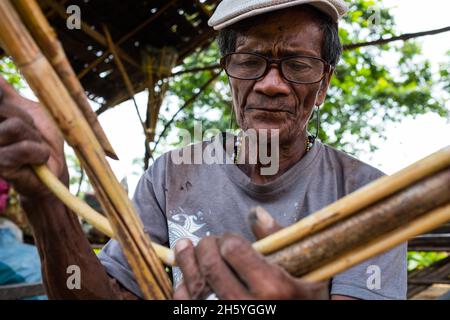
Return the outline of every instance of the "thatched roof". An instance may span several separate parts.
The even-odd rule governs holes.
[[[197,48],[207,46],[214,38],[214,31],[207,25],[207,21],[218,1],[214,0],[141,0],[126,1],[118,0],[39,0],[40,4],[51,24],[55,29],[63,45],[71,63],[75,71],[79,76],[89,98],[106,106],[111,106],[129,98],[122,78],[111,58],[102,25],[106,25],[110,32],[115,45],[119,48],[122,61],[137,91],[143,90],[145,77],[142,67],[142,51],[147,47],[159,48],[164,47],[171,47],[178,52],[178,63]],[[83,23],[81,30],[69,30],[66,25],[66,9],[67,5],[78,5],[81,10],[81,19]]]

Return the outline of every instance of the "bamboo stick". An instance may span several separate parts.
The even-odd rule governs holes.
[[[87,204],[71,194],[56,176],[55,177],[46,166],[42,165],[38,166],[33,166],[33,169],[36,174],[48,189],[70,209],[75,212],[81,217],[96,228],[101,232],[109,237],[113,238],[113,230],[107,218],[96,212]]]
[[[69,62],[62,46],[58,40],[55,32],[48,22],[40,7],[35,0],[16,0],[12,2],[40,48],[47,58],[75,101],[86,118],[107,155],[117,160],[118,158],[105,133],[99,123],[96,114],[91,108],[83,88]]]
[[[268,254],[295,242],[330,225],[335,222],[348,216],[408,186],[409,185],[450,165],[450,145],[430,155],[423,159],[390,176],[380,178],[335,202],[298,222],[254,243],[253,246],[256,250],[264,254]]]
[[[142,223],[138,218],[129,199],[114,175],[106,159],[103,150],[90,127],[65,87],[26,29],[9,0],[0,1],[0,37],[5,50],[10,54],[31,87],[41,102],[48,110],[62,131],[66,139],[76,152],[91,181],[108,218],[113,230],[135,275],[144,297],[151,299],[166,299],[171,296],[172,288],[168,278],[150,243],[148,236],[144,233]]]
[[[450,202],[450,167],[435,174],[355,214],[331,226],[278,251],[266,257],[270,262],[281,266],[290,273],[296,276],[302,275],[332,260],[345,252],[395,229],[405,224],[437,207]]]
[[[140,114],[138,106],[134,98],[136,92],[131,80],[127,72],[117,51],[110,33],[106,25],[103,25],[103,28],[107,45],[113,56],[116,65],[118,70],[121,75],[127,89],[129,96],[133,100],[135,107],[136,112],[139,118],[139,120],[143,129],[144,134],[146,143],[146,150],[149,149],[149,143],[148,134],[143,120]]]
[[[142,127],[145,139],[145,149],[146,155],[150,150],[150,145],[149,134],[146,129],[145,124],[142,118],[136,101],[134,97],[136,93],[133,85],[123,64],[119,54],[118,55],[117,49],[110,34],[109,30],[106,25],[103,25],[103,28],[107,45],[112,54],[114,58],[115,63],[121,75],[126,87],[130,97],[133,101],[137,115],[138,115],[139,121]]]
[[[372,257],[380,254],[401,244],[414,237],[432,230],[450,221],[450,204],[435,209],[427,214],[422,216],[403,226],[386,234],[381,237],[374,240],[367,244],[342,255],[335,260],[303,276],[302,279],[310,281],[324,281],[329,279],[335,275],[348,269]]]
[[[113,237],[111,228],[108,221],[102,216],[70,193],[60,181],[44,166],[35,167],[36,172],[40,178],[59,199],[80,216],[84,218],[94,226],[107,235]],[[421,231],[421,229],[413,235],[406,238],[400,238],[404,241],[396,242],[389,247],[385,247],[386,241],[382,240],[374,247],[386,249],[379,251],[373,251],[372,244],[369,244],[366,249],[357,248],[354,252],[358,252],[353,258],[353,254],[345,254],[345,258],[338,259],[339,262],[333,262],[317,270],[325,270],[316,273],[315,271],[311,273],[311,277],[306,275],[307,280],[321,281],[326,279],[322,274],[328,275],[329,277],[371,257],[383,252],[405,241],[414,236],[430,230]],[[154,243],[151,243],[157,254],[167,265],[175,265],[174,253],[167,248]],[[422,187],[423,194],[427,195],[429,190],[424,190]],[[350,265],[345,264],[350,261],[357,261]],[[360,259],[360,250],[365,254]],[[398,235],[393,237],[398,237],[401,233],[400,230]],[[436,221],[432,217],[430,221]],[[389,234],[395,234],[392,230]],[[383,239],[389,235],[379,238]],[[403,229],[402,226],[399,230]]]
[[[111,238],[115,238],[111,225],[106,217],[97,212],[84,202],[72,194],[58,178],[52,174],[50,170],[45,165],[35,166],[33,168],[39,178],[55,196],[59,199],[73,212],[85,220],[101,232]],[[173,251],[159,244],[152,242],[152,245],[157,255],[165,264],[170,266],[174,265],[175,259]]]
[[[434,205],[437,205],[436,199],[440,197],[441,201],[443,201],[441,195],[438,194],[442,192],[444,195],[448,194],[445,189],[439,187],[443,184],[445,187],[445,182],[443,183],[435,178],[435,182],[439,183],[434,185],[434,190],[428,186],[428,188],[424,188],[423,185],[426,181],[415,187],[415,190],[403,191],[403,193],[408,195],[409,202],[406,202],[404,198],[398,196],[394,197],[394,201],[397,197],[397,204],[404,206],[405,204],[410,206],[412,205],[417,207],[418,205],[417,201],[422,202],[422,210],[424,200],[432,201],[430,202]],[[158,256],[162,259],[162,261],[168,265],[175,265],[174,252],[164,247],[159,248],[158,245],[152,244],[154,246]],[[324,250],[326,244],[324,241],[324,236],[318,236],[316,233],[315,238],[318,241],[311,241],[316,243],[316,247],[312,248],[307,246],[308,250],[313,252],[316,256],[316,261],[319,252],[323,255],[329,252],[336,252],[336,247],[332,250]],[[364,233],[369,232],[365,235],[369,238],[372,237],[372,233],[369,231],[373,231],[374,225],[373,223],[369,223],[367,220],[361,219],[361,215],[364,215],[364,212],[361,212],[356,219],[364,222],[369,228],[369,230],[364,229],[364,225],[356,228],[352,228],[352,223],[347,222],[347,226],[351,226],[349,228],[359,231],[359,233]],[[83,212],[79,212],[79,208],[81,208],[83,203],[79,200],[76,197],[77,203],[72,206],[68,204],[66,200],[59,196],[59,197],[68,207],[77,212],[80,216],[84,217]],[[399,209],[388,205],[389,199],[386,199],[379,207],[383,208],[385,214],[390,211],[394,211],[398,213]],[[310,265],[315,263],[310,256],[307,259],[305,256],[305,251],[299,250],[303,252],[297,254],[307,263],[301,262],[302,266]],[[406,216],[410,216],[415,213],[409,210],[411,209],[407,206],[403,207],[403,211],[406,211],[401,218],[405,219]],[[344,241],[339,240],[340,246],[348,249],[348,239],[344,239]],[[87,218],[88,221],[101,230],[102,224],[95,221],[90,220]],[[58,195],[58,192],[53,189],[45,180],[49,180],[44,178],[43,180],[41,173],[40,177],[45,183],[54,193]],[[391,223],[387,223],[382,216],[378,222],[392,227],[394,225]],[[336,234],[333,235],[335,231],[332,230],[327,233],[332,235],[328,239],[329,240],[331,239],[336,240]],[[341,234],[350,234],[345,228],[345,225],[342,230],[342,225],[338,227],[341,229]],[[87,206],[94,214],[92,215],[97,215],[103,218],[102,216],[94,212],[91,208]],[[284,265],[274,259],[272,262]],[[396,222],[397,226],[403,220],[401,220]],[[287,255],[289,256],[296,255],[291,253]],[[54,176],[53,180],[59,182]],[[111,236],[107,231],[106,234]],[[425,196],[422,198],[422,193]],[[423,199],[416,199],[420,197]],[[46,173],[48,175],[52,173]],[[66,190],[67,194],[69,192]],[[352,235],[355,236],[355,233]],[[428,181],[428,185],[430,184]],[[400,197],[400,201],[398,200]],[[448,174],[447,177],[448,180]],[[270,261],[270,255],[269,258]]]
[[[324,222],[325,214],[319,219],[317,224],[311,224],[312,229],[308,232],[319,230],[343,217],[347,216],[369,204],[380,199],[389,194],[399,190],[409,184],[420,179],[428,174],[437,170],[448,164],[448,158],[449,148],[441,150],[445,153],[445,158],[440,158],[441,162],[438,161],[428,167],[423,167],[420,165],[414,165],[406,169],[391,177],[382,178],[378,181],[371,184],[372,190],[370,191],[377,191],[371,195],[364,197],[362,201],[356,201],[352,198],[347,198],[346,208],[340,203],[341,207],[335,204],[335,209],[342,209],[341,212],[337,212],[335,213],[328,211],[328,218],[327,222]],[[359,191],[360,195],[369,194],[370,187]],[[32,61],[27,61],[28,63],[33,62],[39,66],[39,63],[35,63],[40,59],[39,55],[35,56],[38,60]],[[22,48],[27,48],[31,44],[27,44]],[[264,252],[264,246],[260,244],[263,248],[259,250]],[[300,236],[306,236],[307,231]],[[280,246],[280,242],[274,246]],[[431,155],[429,159],[424,159],[431,161]],[[435,160],[440,157],[436,157],[432,160]],[[389,178],[395,178],[398,180],[393,179],[389,180]],[[383,183],[379,182],[384,179]],[[287,244],[286,240],[282,240]],[[379,189],[375,188],[376,185]],[[269,252],[271,251],[266,248]],[[276,250],[272,248],[271,250]]]

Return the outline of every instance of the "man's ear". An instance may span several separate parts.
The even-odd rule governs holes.
[[[332,77],[334,72],[334,69],[331,69],[329,73],[327,73],[323,80],[321,82],[320,88],[317,97],[316,102],[316,106],[319,106],[323,104],[326,97],[326,94]]]

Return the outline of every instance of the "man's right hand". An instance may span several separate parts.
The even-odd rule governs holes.
[[[64,140],[59,130],[44,109],[37,103],[22,97],[0,76],[0,177],[11,183],[16,191],[27,199],[39,199],[49,196],[50,192],[38,179],[32,170],[31,165],[39,165],[46,164],[54,174],[67,184],[68,180],[68,175],[64,157]]]
[[[34,239],[39,252],[42,268],[42,274],[47,294],[50,299],[123,299],[136,298],[120,285],[118,281],[110,279],[91,247],[82,229],[77,217],[55,197],[50,192],[38,179],[32,170],[31,165],[47,165],[50,169],[63,183],[68,184],[68,173],[64,158],[64,140],[59,130],[43,108],[39,104],[21,97],[5,80],[0,77],[0,176],[12,184],[15,189],[21,196],[22,206],[33,229]],[[76,265],[80,268],[82,276],[79,290],[71,290],[67,285],[66,271],[69,265]]]

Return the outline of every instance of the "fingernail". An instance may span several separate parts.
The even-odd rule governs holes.
[[[275,221],[271,215],[263,208],[259,206],[255,208],[255,211],[256,217],[259,223],[267,227],[273,226],[275,222]]]
[[[189,240],[185,239],[180,239],[176,242],[175,246],[175,250],[177,254],[178,253],[182,251],[187,248],[189,244]]]

